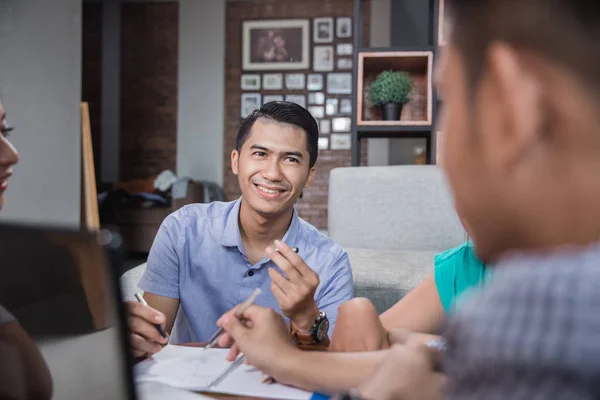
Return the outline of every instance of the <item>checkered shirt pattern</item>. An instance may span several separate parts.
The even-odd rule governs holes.
[[[600,399],[600,246],[593,246],[584,251],[574,252],[563,251],[545,256],[512,257],[497,264],[492,282],[484,289],[473,294],[457,311],[449,323],[445,335],[448,342],[448,350],[444,363],[444,369],[450,380],[446,399]]]

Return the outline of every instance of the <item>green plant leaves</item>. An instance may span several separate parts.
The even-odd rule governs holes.
[[[369,89],[368,96],[369,101],[375,106],[391,103],[405,104],[410,101],[413,84],[412,79],[406,72],[389,70],[380,73],[372,83]]]

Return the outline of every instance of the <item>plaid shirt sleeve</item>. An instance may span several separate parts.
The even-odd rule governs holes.
[[[446,333],[448,348],[444,368],[450,378],[447,399],[600,399],[600,250],[596,249],[589,252],[517,259],[498,266],[493,280],[488,287],[476,294],[457,312],[449,323]]]

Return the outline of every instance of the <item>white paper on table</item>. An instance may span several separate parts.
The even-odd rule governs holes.
[[[309,400],[312,394],[302,390],[277,383],[269,384],[262,383],[266,376],[254,367],[243,364],[238,367],[217,385],[207,388],[208,384],[218,375],[229,366],[230,362],[225,359],[229,349],[207,349],[206,352],[203,348],[171,345],[167,345],[160,352],[136,365],[134,371],[136,382],[155,381],[183,389],[237,395],[241,396],[297,400]]]

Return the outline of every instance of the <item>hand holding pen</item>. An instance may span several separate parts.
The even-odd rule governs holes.
[[[127,312],[127,319],[129,331],[129,339],[132,353],[134,357],[139,357],[145,355],[151,355],[160,351],[164,345],[168,344],[168,336],[164,329],[166,318],[164,314],[147,305],[142,296],[138,293],[136,296],[137,301],[130,301],[126,302]]]

